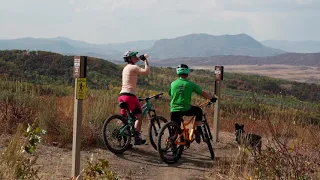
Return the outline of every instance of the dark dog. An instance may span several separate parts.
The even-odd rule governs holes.
[[[250,148],[254,153],[255,156],[256,154],[257,150],[258,151],[260,155],[261,151],[262,143],[262,138],[260,135],[254,134],[250,134],[245,132],[244,130],[244,126],[245,125],[236,123],[235,126],[235,130],[236,142],[238,143],[239,153],[238,155],[243,151]]]

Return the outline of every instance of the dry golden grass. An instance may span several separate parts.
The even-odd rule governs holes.
[[[222,127],[223,131],[233,131],[235,122],[244,124],[246,132],[258,134],[262,135],[263,139],[263,150],[261,155],[253,156],[253,152],[250,151],[245,154],[235,158],[231,157],[226,157],[218,160],[219,168],[212,171],[212,175],[217,179],[320,179],[320,128],[312,125],[301,124],[299,125],[292,121],[284,120],[282,116],[272,116],[272,119],[262,119],[254,121],[250,119],[239,119],[235,118],[231,120],[224,119],[222,122]]]
[[[304,123],[306,119],[301,114],[298,110],[285,109],[257,104],[256,107],[250,107],[240,110],[235,107],[224,107],[221,112],[221,131],[233,132],[235,122],[244,124],[246,132],[262,134],[264,142],[264,150],[262,155],[257,158],[252,158],[252,156],[236,157],[228,157],[222,158],[217,161],[218,165],[212,172],[212,177],[219,179],[244,179],[253,178],[268,179],[272,178],[277,179],[307,179],[307,177],[319,178],[320,156],[319,152],[320,136],[320,128],[315,126]],[[73,113],[73,95],[63,97],[33,96],[31,104],[30,98],[21,98],[11,102],[4,103],[5,101],[0,102],[0,108],[9,107],[15,107],[15,103],[19,103],[23,102],[18,112],[23,112],[19,122],[27,123],[32,121],[37,123],[41,129],[45,129],[49,132],[45,137],[47,143],[52,144],[53,143],[63,147],[71,143],[72,139]],[[120,113],[117,100],[119,88],[114,87],[107,91],[89,91],[86,99],[83,103],[82,144],[83,147],[91,147],[99,144],[101,139],[99,134],[104,120],[111,114]],[[169,102],[166,94],[162,100],[157,100],[153,101],[158,114],[168,118],[169,116]],[[16,118],[11,110],[6,114],[0,113],[1,118],[6,117],[7,122],[15,122]],[[139,89],[138,96],[144,97],[153,95],[158,93],[158,92]],[[213,118],[213,106],[204,110],[207,114],[208,120],[212,126]],[[199,104],[205,100],[196,97],[192,103]],[[8,168],[1,165],[1,172],[7,172]],[[11,148],[19,148],[17,143]],[[10,178],[9,175],[2,175]],[[281,165],[278,168],[277,163]],[[11,166],[17,166],[15,163]],[[273,169],[269,167],[277,167]],[[11,158],[18,158],[19,156]]]
[[[38,176],[38,171],[35,167],[35,164],[37,160],[37,156],[33,156],[28,154],[24,151],[24,147],[27,145],[28,139],[24,137],[23,136],[25,131],[22,129],[24,128],[22,124],[19,124],[15,133],[15,134],[8,145],[8,146],[0,155],[0,179],[40,179]]]

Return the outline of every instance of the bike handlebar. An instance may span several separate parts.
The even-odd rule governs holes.
[[[211,105],[212,104],[214,104],[210,101],[206,101],[208,102],[205,102],[199,105],[200,107],[207,106],[207,107]]]
[[[163,93],[158,93],[160,94],[157,94],[153,96],[145,98],[138,98],[139,102],[143,101],[147,101],[154,98],[155,99],[157,99],[161,97],[162,94],[163,96]]]

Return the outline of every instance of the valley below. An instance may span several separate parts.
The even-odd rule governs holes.
[[[320,67],[308,66],[297,66],[278,64],[270,64],[266,65],[228,65],[224,66],[224,71],[227,72],[231,73],[254,74],[261,75],[270,77],[274,78],[278,78],[287,80],[300,82],[320,84]],[[199,69],[214,70],[214,66],[192,66],[191,68],[195,69]]]

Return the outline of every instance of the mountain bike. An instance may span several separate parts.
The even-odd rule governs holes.
[[[158,143],[157,143],[159,155],[162,161],[168,164],[175,163],[180,159],[182,154],[184,150],[184,147],[189,148],[191,144],[195,139],[194,134],[196,127],[195,115],[190,120],[186,122],[182,121],[183,129],[181,129],[181,125],[178,125],[175,121],[171,121],[164,124],[161,128],[159,132]],[[206,115],[204,112],[201,125],[201,136],[203,140],[207,144],[212,160],[214,160],[215,156],[212,146],[211,142],[212,136],[209,126],[207,122]],[[209,106],[213,103],[209,102],[206,102],[198,106],[202,108],[205,106]],[[164,138],[165,131],[168,131],[169,136],[168,138]],[[192,127],[189,133],[187,126],[192,123]],[[166,140],[163,146],[162,144],[162,140]]]
[[[111,115],[104,121],[102,131],[103,140],[108,149],[112,152],[116,154],[120,154],[126,151],[131,146],[131,139],[134,135],[135,129],[134,124],[135,126],[136,117],[129,111],[127,102],[120,102],[119,105],[121,109],[125,109],[127,116],[125,117],[117,114]],[[158,116],[150,100],[152,99],[156,99],[160,98],[163,93],[162,93],[146,98],[138,98],[139,102],[144,101],[146,102],[141,106],[143,119],[148,116],[149,120],[149,124],[148,133],[150,142],[155,150],[157,150],[156,141],[157,143],[156,137],[157,139],[159,129],[161,128],[161,125],[167,122],[167,119],[161,116]],[[114,145],[113,143],[112,139],[114,141]]]

